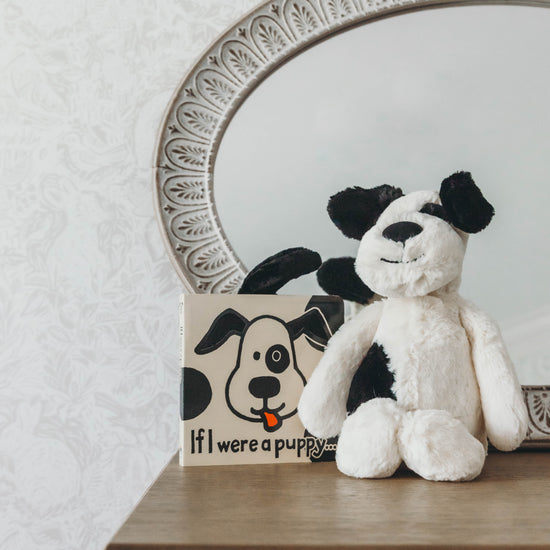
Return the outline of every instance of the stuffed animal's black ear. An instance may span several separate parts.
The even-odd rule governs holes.
[[[238,293],[241,294],[276,294],[279,289],[291,280],[314,271],[321,265],[321,258],[319,254],[308,249],[299,247],[284,250],[268,258],[253,268],[245,278]]]
[[[360,240],[366,231],[374,225],[381,214],[390,203],[403,195],[402,190],[389,185],[383,185],[369,189],[358,187],[349,188],[336,194],[330,198],[327,209],[330,217],[337,227],[348,237]]]
[[[304,334],[315,343],[325,347],[332,334],[322,313],[318,308],[313,308],[308,310],[301,316],[287,323],[287,327],[293,340],[297,339],[300,335]]]
[[[322,289],[329,294],[339,296],[345,300],[356,302],[360,304],[366,304],[371,300],[374,295],[373,291],[366,285],[362,281],[355,271],[355,258],[351,257],[342,257],[338,258],[331,258],[323,263],[317,272],[317,280]]]
[[[470,172],[458,172],[443,180],[439,193],[442,205],[448,216],[453,226],[467,233],[477,233],[486,227],[490,222],[494,214],[494,208],[484,197],[472,178]]]
[[[194,350],[196,354],[201,355],[212,352],[221,346],[230,336],[235,335],[241,336],[248,325],[248,320],[239,313],[231,308],[227,308],[215,318],[206,334],[197,345]]]

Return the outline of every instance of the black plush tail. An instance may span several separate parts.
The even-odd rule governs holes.
[[[355,259],[352,257],[342,257],[338,258],[332,258],[324,262],[317,271],[317,280],[322,289],[328,294],[337,295],[344,299],[361,304],[366,304],[371,300],[374,295],[373,291],[366,285],[363,282],[357,274],[354,267]]]
[[[315,252],[305,248],[298,247],[284,250],[270,257],[263,261],[251,270],[245,278],[238,292],[240,294],[276,294],[278,290],[290,281],[299,277],[317,270],[320,266],[322,262],[319,254]]]

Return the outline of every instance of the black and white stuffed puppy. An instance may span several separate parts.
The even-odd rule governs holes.
[[[469,234],[478,232],[489,224],[494,212],[468,173],[459,172],[444,180],[439,192],[423,191],[404,195],[400,189],[385,185],[372,189],[350,188],[330,198],[328,210],[331,218],[346,236],[361,240],[355,264],[356,273],[364,284],[383,298],[368,305],[356,316],[345,323],[331,339],[323,357],[306,386],[298,407],[299,416],[307,430],[317,437],[339,436],[336,458],[338,468],[347,475],[363,478],[391,477],[402,461],[412,470],[428,480],[471,480],[481,473],[487,450],[487,437],[498,450],[509,451],[515,449],[527,434],[527,413],[520,386],[496,324],[483,312],[457,294]]]

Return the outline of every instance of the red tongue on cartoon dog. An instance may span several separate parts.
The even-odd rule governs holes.
[[[268,411],[264,410],[261,414],[264,425],[264,429],[267,431],[274,431],[278,429],[281,425],[282,421],[279,415],[273,412]]]

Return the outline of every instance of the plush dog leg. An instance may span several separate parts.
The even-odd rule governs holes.
[[[402,412],[394,400],[387,398],[377,398],[364,403],[344,421],[336,449],[336,460],[337,466],[341,472],[349,476],[360,478],[381,478],[391,476],[401,463],[397,435],[402,416]]]
[[[472,355],[482,400],[483,413],[488,436],[492,444],[501,451],[511,451],[518,447],[526,436],[528,424],[528,414],[520,385],[516,376],[512,362],[502,339],[498,325],[485,313],[471,303],[463,300],[460,309],[460,317],[471,345]]]
[[[298,414],[303,425],[310,433],[317,437],[328,438],[338,435],[347,416],[347,410],[346,405],[351,383],[357,369],[370,348],[382,311],[383,305],[380,301],[366,307],[354,317],[339,328],[329,341],[324,354],[308,381],[298,404]]]
[[[465,481],[473,479],[478,476],[483,467],[486,453],[485,448],[476,438],[471,435],[463,423],[446,411],[440,410],[421,410],[406,413],[403,420],[403,425],[399,433],[399,441],[401,454],[407,466],[425,479],[437,481]]]

